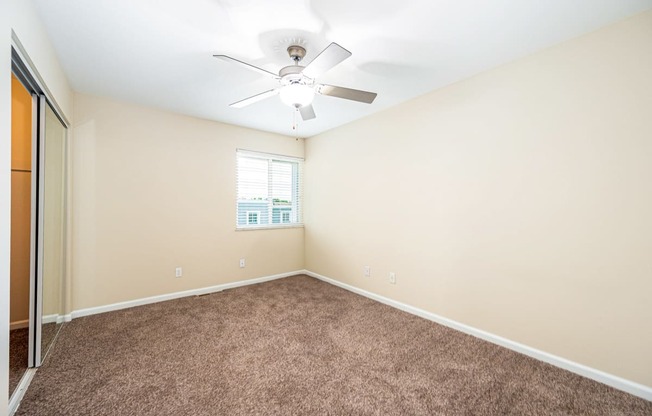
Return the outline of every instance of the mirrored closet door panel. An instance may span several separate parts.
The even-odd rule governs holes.
[[[43,106],[44,114],[42,119],[44,123],[40,144],[40,158],[42,173],[41,178],[41,202],[40,229],[42,234],[40,239],[41,253],[38,281],[39,293],[42,300],[39,313],[41,328],[40,359],[44,359],[63,321],[64,314],[63,291],[65,257],[65,167],[66,127],[47,103]]]

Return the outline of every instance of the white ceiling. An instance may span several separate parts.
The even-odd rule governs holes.
[[[228,104],[275,87],[277,82],[228,62],[213,58],[212,54],[226,54],[276,73],[281,67],[291,64],[286,52],[287,46],[298,41],[307,48],[306,64],[331,42],[336,42],[352,52],[353,56],[319,78],[318,82],[377,92],[377,100],[370,105],[324,96],[314,98],[317,119],[299,123],[299,136],[308,137],[357,119],[543,48],[582,34],[652,7],[652,0],[273,0],[34,0],[71,84],[76,91],[134,102],[203,118],[294,136],[292,128],[293,110],[274,97],[242,109],[229,108]]]

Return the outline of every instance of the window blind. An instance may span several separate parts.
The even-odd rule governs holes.
[[[237,229],[252,228],[264,228],[302,225],[302,177],[303,159],[249,151],[239,149],[236,153],[237,159],[237,208],[236,225]]]

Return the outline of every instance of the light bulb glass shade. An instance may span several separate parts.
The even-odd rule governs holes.
[[[315,93],[313,88],[303,84],[294,83],[283,87],[280,92],[280,98],[282,102],[289,106],[297,108],[309,105],[312,103]]]

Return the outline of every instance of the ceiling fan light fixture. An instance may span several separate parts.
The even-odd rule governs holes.
[[[295,108],[299,108],[310,105],[314,98],[315,92],[313,88],[304,84],[294,83],[283,87],[280,92],[280,100],[287,105]]]

